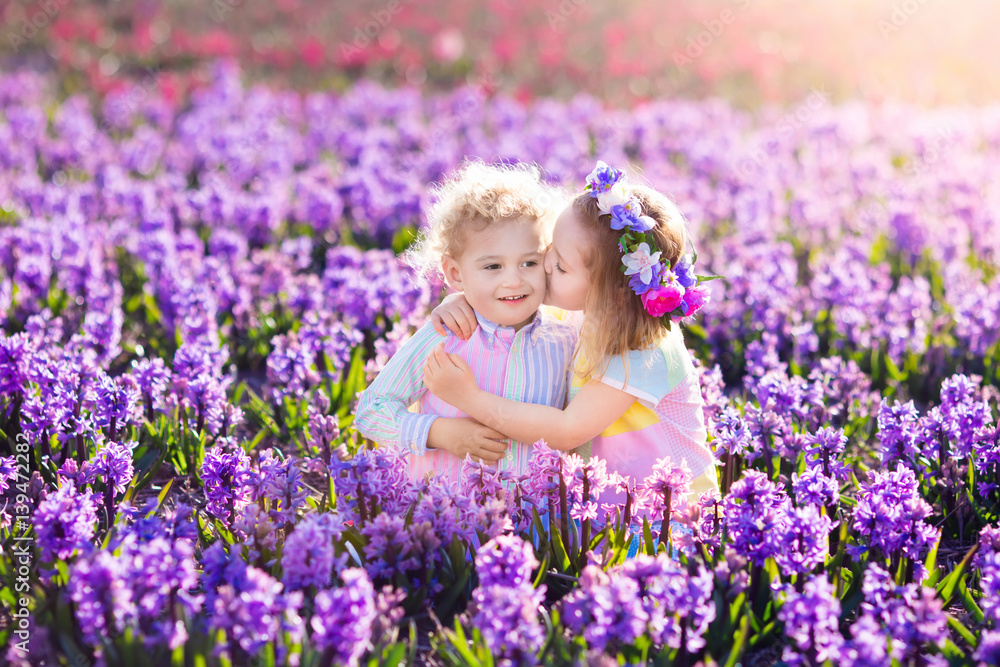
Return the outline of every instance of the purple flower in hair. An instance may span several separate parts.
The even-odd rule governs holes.
[[[697,284],[697,279],[694,272],[694,268],[692,264],[686,260],[680,260],[673,269],[678,281],[685,289],[693,287]]]
[[[596,166],[592,172],[586,178],[587,185],[585,190],[589,192],[590,196],[596,198],[600,195],[611,190],[612,186],[616,184],[623,175],[623,171],[609,166],[602,161],[598,161]]]

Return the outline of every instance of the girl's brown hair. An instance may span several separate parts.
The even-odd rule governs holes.
[[[610,357],[619,355],[625,358],[629,351],[646,349],[659,344],[667,332],[663,322],[646,311],[641,299],[629,286],[630,277],[621,272],[623,251],[618,247],[622,230],[613,230],[610,225],[611,215],[601,213],[597,199],[585,193],[573,199],[572,208],[582,226],[593,240],[589,255],[584,258],[589,273],[590,289],[586,300],[584,325],[577,344],[581,362],[576,371],[586,378],[600,378],[606,370]],[[675,266],[682,257],[687,243],[686,223],[682,214],[670,199],[647,186],[636,184],[625,184],[627,194],[640,202],[644,213],[656,221],[656,226],[649,232],[661,252],[660,261]]]

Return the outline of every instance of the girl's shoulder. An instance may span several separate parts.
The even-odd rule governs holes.
[[[675,326],[657,345],[643,350],[632,350],[624,357],[617,355],[609,357],[607,367],[602,381],[634,394],[653,406],[682,383],[689,373],[694,372],[694,367],[679,328]]]

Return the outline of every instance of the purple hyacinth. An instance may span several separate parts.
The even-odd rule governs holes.
[[[327,514],[309,514],[296,524],[294,530],[286,537],[282,552],[283,583],[289,591],[314,586],[317,590],[329,587],[333,573],[343,567],[344,559],[335,557],[333,542],[340,535],[336,529],[336,516]]]
[[[74,484],[64,484],[40,502],[32,517],[32,521],[37,539],[42,561],[65,560],[78,550],[85,553],[91,551],[97,517],[97,502],[92,492],[88,489],[79,492]]]
[[[749,461],[756,457],[754,440],[748,426],[735,407],[727,405],[718,416],[715,427],[716,435],[715,445],[718,457],[723,453],[734,455],[740,455],[750,451]]]
[[[606,573],[595,565],[588,565],[582,570],[578,583],[578,587],[563,599],[561,616],[567,629],[576,634],[584,637],[591,648],[603,651],[611,642],[632,643],[646,633],[649,616],[641,598],[639,585],[633,578],[617,573]]]
[[[982,632],[979,640],[979,644],[973,656],[975,660],[979,661],[979,665],[983,667],[990,665],[995,665],[1000,664],[1000,630],[987,630]]]
[[[340,664],[349,667],[357,667],[359,659],[369,647],[372,634],[372,625],[376,618],[375,592],[371,582],[364,570],[353,568],[342,571],[340,575],[343,585],[321,591],[315,597],[315,611],[311,620],[312,638],[317,648],[323,650],[323,664]]]
[[[766,559],[777,554],[784,546],[781,536],[790,506],[789,500],[763,472],[748,469],[741,479],[734,483],[724,501],[726,525],[734,548],[756,565],[763,565]]]
[[[242,650],[251,655],[267,644],[278,640],[281,632],[289,628],[295,631],[302,600],[301,591],[285,595],[282,584],[262,570],[252,566],[246,568],[245,575],[239,586],[229,583],[222,584],[212,599],[212,606],[209,610],[209,628],[214,631],[225,630],[228,639],[237,643]]]
[[[887,633],[875,616],[869,613],[862,613],[850,626],[852,638],[846,645],[842,655],[842,664],[852,667],[882,667],[891,663],[888,650],[889,640]]]
[[[471,619],[472,626],[479,629],[485,644],[501,665],[537,665],[536,655],[544,642],[545,630],[538,616],[545,596],[545,586],[533,588],[531,573],[539,565],[531,545],[517,536],[503,535],[488,541],[477,553],[475,562],[480,585],[473,591],[472,601],[474,612]]]
[[[921,436],[921,430],[919,424],[919,416],[912,401],[902,404],[897,401],[891,407],[885,402],[880,406],[877,421],[879,429],[878,438],[881,445],[880,456],[886,468],[897,461],[907,462],[912,461],[919,455],[919,440]]]
[[[96,426],[105,429],[109,440],[116,440],[118,433],[136,422],[141,414],[141,409],[138,403],[140,396],[139,388],[135,386],[135,380],[129,376],[123,376],[119,378],[112,378],[102,372],[97,379],[96,392],[96,400],[92,412]]]
[[[0,457],[0,495],[4,494],[10,486],[10,482],[18,478],[19,469],[15,457],[11,456],[9,457]]]
[[[655,647],[679,648],[693,654],[704,647],[706,643],[704,636],[716,616],[716,610],[712,598],[714,587],[714,573],[701,566],[693,573],[680,567],[664,553],[653,556],[642,554],[628,560],[616,571],[621,575],[629,578],[636,582],[644,609],[648,618],[647,632]]]
[[[394,451],[359,449],[352,458],[341,459],[336,453],[331,459],[330,472],[338,498],[338,509],[342,514],[345,521],[353,521],[358,524],[363,524],[373,516],[376,509],[392,514],[405,512],[415,498],[416,490],[409,476],[405,454]]]
[[[831,659],[835,659],[845,641],[839,631],[840,602],[834,593],[834,588],[824,575],[816,575],[805,582],[801,594],[789,586],[785,586],[785,597],[777,617],[784,623],[786,634],[794,644],[785,647],[782,660],[793,666],[822,664]]]
[[[70,569],[67,591],[75,606],[76,617],[86,639],[92,645],[99,645],[102,638],[118,635],[129,625],[134,624],[138,615],[137,602],[130,586],[128,569],[123,559],[116,558],[110,551],[98,550],[74,563]]]
[[[168,408],[165,403],[165,396],[171,381],[171,372],[160,357],[133,361],[133,368],[132,372],[145,405],[146,418],[152,421],[156,412],[164,411]]]
[[[975,567],[979,569],[980,583],[980,589],[983,594],[980,605],[984,614],[996,627],[1000,627],[1000,526],[986,526],[981,531],[979,541],[979,550],[975,558]]]
[[[8,336],[0,334],[0,398],[4,399],[5,409],[5,416],[9,416],[12,409],[15,397],[23,396],[28,386],[29,368],[31,354],[28,335],[22,332]]]
[[[127,570],[127,581],[132,590],[132,598],[136,606],[136,623],[142,634],[144,644],[148,647],[167,646],[172,650],[186,643],[188,635],[183,619],[177,617],[173,604],[178,600],[191,616],[199,611],[203,600],[202,596],[191,592],[199,582],[194,557],[194,541],[187,539],[172,540],[164,537],[139,542],[136,535],[123,546],[121,557]]]
[[[696,550],[699,545],[704,545],[712,555],[720,546],[721,540],[723,513],[722,500],[716,490],[712,489],[701,494],[697,502],[689,504],[685,513],[679,521],[690,529],[690,534],[682,531],[674,542],[683,549],[689,550]]]
[[[301,471],[294,456],[282,460],[275,457],[272,449],[269,448],[258,454],[258,474],[256,478],[255,499],[260,500],[267,500],[271,506],[270,514],[278,526],[294,520],[298,512],[305,504],[309,492],[303,483]]]
[[[864,538],[858,546],[847,547],[852,556],[858,556],[871,549],[885,556],[901,556],[912,561],[917,581],[922,580],[926,569],[922,562],[925,554],[938,538],[940,531],[924,521],[934,510],[919,494],[919,485],[912,470],[898,464],[894,472],[874,473],[872,480],[861,487],[854,515],[853,528]]]
[[[414,553],[413,539],[433,540],[430,546],[436,548],[440,542],[432,531],[427,530],[428,526],[408,530],[404,518],[384,512],[364,524],[360,531],[369,539],[364,549],[366,568],[371,577],[376,580],[381,577],[392,578],[396,573],[403,574],[422,566],[419,556]]]
[[[267,359],[267,389],[273,401],[280,403],[287,395],[299,401],[306,397],[311,389],[319,384],[320,376],[315,367],[315,352],[310,346],[301,344],[297,334],[293,331],[285,335],[275,336],[272,340],[272,349]]]
[[[780,538],[783,545],[775,555],[776,562],[786,575],[796,574],[801,576],[811,573],[822,564],[829,551],[829,535],[834,526],[840,525],[828,516],[820,513],[816,505],[792,508],[787,514]]]
[[[806,449],[806,462],[810,469],[820,468],[825,476],[832,476],[844,481],[850,478],[850,467],[840,460],[840,455],[844,452],[847,440],[842,429],[827,428],[820,428],[814,435],[810,437]]]
[[[205,494],[208,501],[207,511],[227,524],[235,518],[235,513],[240,511],[246,504],[252,501],[256,480],[256,473],[251,469],[249,458],[241,446],[230,443],[228,447],[216,445],[206,453],[200,472],[205,488]]]
[[[85,463],[80,472],[82,480],[86,483],[92,483],[98,479],[114,494],[124,493],[134,475],[132,451],[136,443],[132,441],[128,442],[119,442],[109,441],[99,448],[92,458]]]
[[[825,476],[820,466],[806,469],[802,474],[792,473],[792,490],[796,502],[798,506],[811,505],[830,507],[836,507],[840,497],[839,485],[836,478]]]
[[[881,640],[885,647],[885,637],[889,639],[889,655],[902,662],[915,655],[925,655],[928,645],[942,646],[947,636],[947,616],[943,610],[941,600],[933,587],[924,587],[914,583],[897,586],[889,573],[877,564],[872,564],[865,573],[862,588],[864,599],[859,608],[862,616],[871,616],[875,623],[867,622],[872,628],[876,624],[884,628],[885,632]]]
[[[537,568],[539,564],[529,543],[514,535],[506,535],[495,538],[483,546],[476,554],[476,569],[480,586],[491,586],[498,585],[512,587],[518,587],[531,583],[533,570]]]

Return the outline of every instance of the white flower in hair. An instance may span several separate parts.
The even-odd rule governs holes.
[[[644,242],[639,244],[637,250],[622,257],[622,261],[626,268],[625,275],[629,275],[640,274],[641,280],[645,283],[649,283],[652,279],[653,268],[658,264],[661,253],[660,250],[650,255],[650,248],[648,244]]]
[[[626,192],[624,183],[620,179],[606,191],[601,193],[597,197],[599,207],[603,213],[610,213],[613,206],[623,205],[627,203],[630,198]]]

